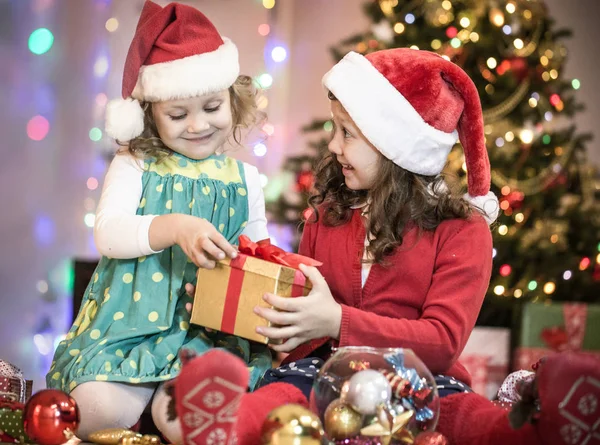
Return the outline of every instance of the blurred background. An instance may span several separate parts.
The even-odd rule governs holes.
[[[568,349],[600,350],[600,293],[600,213],[598,209],[600,147],[597,118],[600,114],[598,43],[600,3],[593,0],[197,0],[185,2],[204,12],[239,48],[242,72],[251,75],[264,90],[259,104],[269,119],[234,155],[257,166],[262,174],[273,241],[289,251],[297,247],[300,222],[313,181],[312,168],[331,131],[327,99],[319,81],[324,73],[349,50],[365,53],[389,47],[412,47],[434,51],[464,67],[476,83],[485,111],[486,137],[493,169],[493,189],[501,199],[502,215],[493,229],[495,242],[493,278],[477,329],[464,354],[482,392],[490,391],[499,376],[546,351]],[[105,171],[116,147],[104,133],[104,109],[107,101],[120,95],[123,63],[144,1],[140,0],[0,0],[0,43],[1,151],[0,358],[18,366],[37,389],[42,389],[55,347],[70,326],[76,302],[98,257],[91,234]],[[446,173],[460,182],[466,177],[460,145],[452,153]]]

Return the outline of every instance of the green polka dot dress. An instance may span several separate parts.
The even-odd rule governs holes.
[[[251,374],[250,389],[254,386],[263,373],[271,366],[271,357],[266,347],[237,337],[217,332],[207,333],[203,328],[190,324],[190,315],[184,306],[193,300],[185,293],[185,283],[194,283],[197,269],[178,245],[152,255],[133,259],[120,259],[102,258],[85,293],[79,313],[71,329],[58,347],[50,370],[47,376],[47,386],[69,392],[82,383],[92,381],[135,383],[161,382],[175,378],[181,367],[179,351],[183,348],[201,353],[215,347],[227,349],[247,362]],[[142,176],[142,194],[137,215],[158,215],[170,213],[189,214],[207,219],[233,244],[247,224],[249,207],[243,163],[222,155],[198,161],[174,154],[161,162],[145,161]]]

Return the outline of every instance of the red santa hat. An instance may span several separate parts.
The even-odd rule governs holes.
[[[323,77],[323,84],[339,100],[366,138],[387,158],[408,171],[429,176],[441,173],[451,149],[459,138],[462,144],[466,161],[468,180],[468,194],[464,197],[481,210],[489,224],[498,216],[498,200],[490,190],[491,176],[489,160],[485,144],[482,110],[476,87],[466,73],[455,64],[434,53],[404,48],[398,48],[375,52],[364,56],[351,51]]]
[[[206,16],[193,7],[172,2],[163,8],[152,1],[146,0],[125,62],[122,89],[122,99],[113,100],[107,105],[106,118],[106,132],[111,136],[122,141],[128,141],[140,135],[144,128],[144,114],[139,102],[146,101],[150,102],[193,97],[226,89],[234,83],[239,73],[238,49],[229,39],[222,37]]]

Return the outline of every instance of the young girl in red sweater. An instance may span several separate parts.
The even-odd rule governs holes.
[[[538,422],[515,431],[509,426],[508,411],[469,390],[470,375],[457,360],[471,333],[488,286],[492,265],[492,238],[488,224],[496,220],[498,199],[490,192],[490,167],[485,145],[481,107],[475,85],[458,66],[432,53],[407,49],[391,49],[363,56],[351,52],[325,75],[323,82],[328,90],[335,129],[328,154],[317,173],[316,192],[310,201],[315,213],[306,222],[299,253],[323,262],[320,268],[300,266],[303,273],[313,282],[313,291],[305,298],[288,299],[267,293],[264,298],[275,309],[255,308],[256,312],[274,325],[256,330],[271,339],[287,339],[273,349],[290,353],[283,366],[266,372],[261,389],[244,395],[249,372],[240,360],[222,351],[211,351],[185,364],[175,384],[175,398],[183,436],[179,440],[187,445],[210,443],[218,438],[228,444],[234,435],[241,444],[259,444],[262,423],[273,408],[288,403],[306,404],[315,374],[334,348],[344,346],[402,347],[412,349],[437,377],[441,408],[438,429],[453,444],[557,444],[578,428],[581,440],[595,436],[589,419],[568,411],[569,395],[581,389],[581,378],[588,377],[590,393],[597,402],[600,374],[597,360],[579,356],[556,356],[540,367],[530,406]],[[468,194],[460,197],[451,191],[440,174],[458,136],[462,144],[468,173]],[[219,404],[212,403],[216,393],[223,394]]]

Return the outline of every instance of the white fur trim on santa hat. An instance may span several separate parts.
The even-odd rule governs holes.
[[[472,196],[468,194],[464,194],[463,198],[468,202],[477,210],[481,213],[489,225],[493,223],[497,219],[499,212],[499,202],[495,194],[490,191],[486,195],[482,196]]]
[[[143,132],[144,126],[144,112],[137,100],[129,98],[125,99],[120,99],[111,100],[107,105],[106,110],[106,117],[105,130],[108,135],[120,141],[128,141],[138,136]]]
[[[168,62],[142,66],[132,96],[142,101],[158,101],[187,98],[220,91],[229,88],[236,80],[240,72],[237,47],[231,40],[223,37],[224,43],[214,51],[187,57]]]
[[[323,84],[341,103],[365,136],[383,155],[406,170],[423,175],[435,175],[441,172],[447,160],[448,154],[458,138],[457,132],[445,133],[427,124],[406,98],[363,56],[351,51],[323,77]]]

